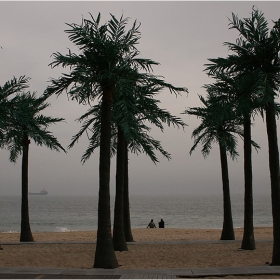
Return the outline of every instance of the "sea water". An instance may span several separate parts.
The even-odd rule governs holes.
[[[148,222],[153,218],[157,225],[161,218],[165,221],[165,226],[169,228],[222,228],[223,220],[223,208],[222,195],[208,195],[206,196],[169,196],[164,197],[132,196],[130,199],[130,204],[131,224],[132,228],[143,228],[147,226]],[[92,196],[57,196],[47,195],[29,196],[29,210],[31,230],[35,232],[83,231],[92,230],[97,229],[97,217],[98,197]],[[20,232],[20,220],[21,196],[0,196],[0,232]],[[254,226],[272,226],[271,202],[269,193],[266,195],[254,195]],[[244,200],[243,195],[231,195],[232,207],[232,212],[234,227],[243,227],[244,213]],[[113,224],[114,197],[111,197],[111,219]]]

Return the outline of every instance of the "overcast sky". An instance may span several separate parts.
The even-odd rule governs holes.
[[[196,195],[208,193],[218,194],[222,192],[221,171],[218,147],[214,146],[208,158],[204,159],[201,153],[201,145],[190,157],[189,152],[193,142],[191,134],[200,122],[194,117],[181,114],[187,107],[200,106],[198,95],[206,95],[202,85],[212,82],[203,71],[208,58],[225,57],[228,53],[223,41],[235,42],[238,35],[237,31],[228,29],[228,23],[232,13],[237,14],[240,18],[249,17],[254,5],[263,12],[272,27],[272,20],[279,20],[280,2],[239,1],[205,2],[196,1],[166,2],[118,2],[97,1],[79,2],[2,2],[0,4],[0,46],[1,70],[0,81],[1,85],[15,76],[25,75],[31,78],[30,90],[42,94],[48,83],[49,77],[58,78],[61,73],[67,71],[60,68],[52,69],[48,65],[52,60],[51,54],[55,52],[67,53],[67,49],[76,50],[64,31],[67,27],[65,23],[81,23],[82,17],[89,18],[89,12],[95,17],[101,12],[102,23],[110,19],[110,12],[118,18],[122,15],[131,18],[127,26],[131,26],[134,20],[141,22],[141,39],[138,47],[142,57],[153,59],[161,64],[154,68],[154,74],[164,76],[165,80],[173,85],[188,88],[190,94],[177,97],[166,91],[160,95],[161,107],[170,111],[173,115],[180,116],[188,125],[185,131],[174,128],[167,128],[164,133],[152,129],[152,136],[161,141],[163,146],[172,155],[172,160],[168,161],[158,154],[160,162],[156,165],[145,155],[129,156],[130,195]],[[43,187],[52,195],[98,195],[99,180],[98,175],[99,150],[96,151],[89,161],[82,165],[80,159],[88,144],[85,136],[68,154],[53,152],[44,147],[36,147],[32,141],[30,148],[29,179],[29,191],[40,191]],[[65,118],[67,122],[50,127],[51,130],[64,147],[68,146],[73,135],[79,130],[80,124],[74,121],[88,108],[67,99],[66,94],[50,98],[51,108],[46,109],[44,114]],[[266,128],[261,118],[256,118],[253,130],[253,139],[262,147],[258,154],[253,150],[253,180],[255,193],[270,193]],[[1,149],[0,166],[0,186],[1,194],[21,195],[21,157],[16,164],[9,163],[9,153]],[[231,193],[243,193],[243,142],[239,140],[239,159],[233,162],[229,159]],[[111,189],[113,195],[115,186],[115,158],[111,160]]]

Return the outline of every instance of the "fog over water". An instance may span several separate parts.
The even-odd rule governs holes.
[[[186,108],[200,105],[198,94],[205,95],[204,84],[213,82],[203,71],[208,58],[226,57],[228,49],[222,44],[226,41],[234,42],[239,34],[234,30],[228,30],[228,23],[232,13],[237,14],[240,18],[249,17],[254,5],[263,12],[270,25],[280,17],[280,1],[214,1],[204,2],[200,1],[158,2],[112,2],[106,1],[74,2],[52,2],[0,2],[0,53],[1,65],[0,86],[10,79],[24,75],[31,77],[30,90],[42,94],[48,83],[49,77],[58,78],[62,72],[68,72],[60,68],[52,69],[48,64],[52,62],[52,53],[59,52],[66,54],[69,48],[75,53],[77,49],[69,40],[64,31],[67,27],[65,23],[81,23],[82,17],[89,18],[89,11],[95,18],[100,11],[103,23],[110,19],[110,12],[119,18],[123,15],[130,18],[128,28],[137,19],[141,24],[140,30],[142,35],[138,47],[141,53],[140,57],[149,58],[161,63],[154,67],[154,74],[164,76],[165,80],[173,85],[188,88],[189,94],[176,97],[165,90],[160,96],[161,107],[170,111],[173,115],[180,116],[188,125],[185,130],[174,128],[166,128],[164,132],[152,128],[151,135],[162,142],[163,147],[171,154],[172,160],[168,161],[158,154],[159,163],[155,165],[146,155],[130,155],[129,167],[130,195],[158,196],[179,195],[221,194],[222,188],[220,164],[218,147],[214,145],[208,158],[204,159],[200,151],[201,145],[190,157],[189,152],[193,144],[191,133],[200,123],[196,118],[181,114]],[[96,151],[89,161],[82,165],[80,159],[88,144],[88,138],[84,137],[67,154],[51,151],[44,147],[36,147],[32,141],[30,148],[29,173],[29,191],[40,191],[43,187],[52,195],[98,195],[98,184],[99,150]],[[49,99],[51,107],[45,110],[45,114],[65,118],[66,122],[50,128],[65,148],[69,145],[72,136],[78,132],[80,124],[74,121],[87,110],[88,106],[79,105],[74,101],[68,101],[67,96],[63,94],[58,98],[54,96]],[[260,152],[253,151],[253,177],[255,194],[270,193],[266,128],[261,118],[256,116],[252,133],[254,139],[261,147]],[[16,164],[9,163],[9,153],[1,149],[0,164],[0,183],[1,195],[20,195],[21,183],[21,157]],[[229,169],[231,190],[232,194],[243,194],[243,144],[240,139],[238,149],[240,156],[235,162],[229,160]],[[111,163],[111,188],[113,196],[115,185],[115,156]]]

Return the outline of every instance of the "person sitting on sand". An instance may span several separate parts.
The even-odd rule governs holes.
[[[164,228],[164,222],[162,218],[161,221],[157,224],[159,224],[159,228]]]
[[[152,218],[147,227],[148,228],[156,228],[156,226],[154,222],[153,223],[153,219]]]

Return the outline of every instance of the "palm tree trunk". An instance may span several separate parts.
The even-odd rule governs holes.
[[[118,125],[118,132],[117,155],[116,179],[116,192],[115,201],[114,222],[113,237],[114,251],[128,251],[125,237],[124,228],[124,202],[123,204],[124,198],[124,175],[125,153],[125,142],[124,133]]]
[[[125,143],[125,158],[124,175],[125,173],[124,180],[124,229],[126,242],[134,242],[134,241],[131,229],[130,212],[129,193],[129,185],[128,166],[128,147],[126,141]]]
[[[253,221],[253,197],[252,174],[252,157],[251,134],[251,123],[250,116],[244,116],[244,173],[245,183],[244,206],[244,229],[242,242],[241,249],[248,250],[254,250],[255,248],[254,230]]]
[[[219,143],[220,152],[221,164],[222,175],[223,189],[223,202],[224,214],[223,227],[221,236],[221,240],[235,240],[235,239],[232,216],[230,195],[229,182],[228,167],[226,150],[223,145]]]
[[[99,190],[98,213],[98,221],[97,238],[95,255],[94,268],[105,268],[105,269],[118,267],[118,263],[113,246],[111,231],[110,201],[110,155],[111,133],[111,119],[112,101],[114,89],[112,85],[104,88],[103,89],[102,105],[101,116],[101,124],[100,147],[99,177]]]
[[[28,193],[28,161],[29,147],[30,141],[27,134],[25,132],[23,140],[23,146],[22,167],[22,194],[21,215],[21,227],[20,238],[20,242],[32,242],[34,241],[31,230],[30,226],[29,217]]]
[[[275,116],[274,100],[266,106],[266,123],[268,140],[269,154],[269,163],[271,186],[272,209],[273,227],[273,244],[272,265],[280,265],[280,204],[280,198],[279,173],[279,156],[277,136],[277,128]]]

